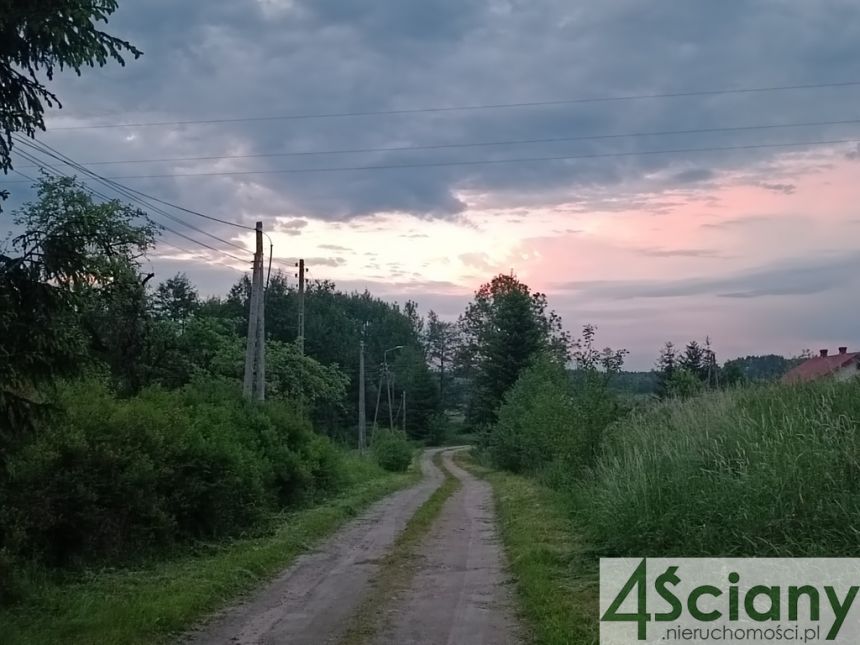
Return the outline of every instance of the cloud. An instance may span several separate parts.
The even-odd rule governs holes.
[[[709,295],[724,298],[743,299],[790,295],[794,296],[816,294],[847,286],[857,281],[860,274],[860,253],[853,252],[816,258],[782,261],[724,276],[685,278],[677,280],[607,281],[589,281],[569,282],[558,285],[558,289],[576,292],[585,297],[613,299],[668,298]]]
[[[849,242],[856,226],[840,228],[857,197],[836,180],[832,189],[819,187],[809,179],[829,167],[860,159],[860,147],[754,148],[755,145],[846,137],[846,126],[706,132],[715,128],[822,121],[821,105],[847,110],[856,94],[851,87],[580,103],[480,110],[447,110],[452,107],[843,81],[855,77],[860,5],[842,0],[772,3],[738,0],[729,3],[570,2],[568,0],[123,0],[107,30],[142,47],[146,55],[124,67],[114,66],[60,75],[53,85],[65,107],[48,115],[49,131],[39,138],[82,161],[123,161],[97,167],[106,175],[162,175],[123,181],[135,188],[210,215],[271,231],[276,220],[319,261],[320,273],[336,276],[341,286],[365,285],[382,296],[460,312],[470,290],[455,283],[476,285],[458,257],[465,251],[474,264],[535,236],[554,236],[561,247],[535,281],[551,275],[649,276],[655,279],[580,282],[577,288],[550,295],[575,329],[583,316],[604,311],[608,344],[657,349],[664,335],[700,329],[721,314],[727,336],[747,339],[746,318],[761,312],[759,339],[769,340],[814,301],[823,308],[801,333],[811,336],[851,306],[840,293],[855,268],[816,253]],[[206,265],[204,260],[167,260],[170,268],[199,268],[197,279],[220,294],[235,272]],[[731,257],[717,275],[675,276],[670,259]],[[56,130],[56,126],[249,118],[232,122],[118,129]],[[426,254],[447,255],[450,262],[432,264],[444,285],[425,283],[419,277]],[[248,242],[250,234],[220,223],[195,221],[216,236]],[[266,116],[385,112],[347,118],[267,119]],[[656,311],[640,318],[612,311],[639,302]],[[449,239],[479,230],[482,237],[474,245],[450,247]],[[690,148],[744,147],[735,151],[652,153]],[[520,163],[492,163],[516,158],[572,157]],[[512,258],[511,266],[539,266],[541,260]],[[373,273],[373,282],[339,279]],[[471,145],[525,140],[545,141],[502,145]],[[129,163],[131,160],[210,158]],[[388,211],[401,222],[373,216]],[[643,134],[698,129],[686,134]],[[252,173],[178,177],[200,173]],[[765,56],[760,34],[769,34]]]
[[[796,191],[796,187],[794,184],[782,183],[760,183],[759,185],[760,187],[774,192],[778,192],[787,195],[791,195]]]
[[[681,184],[698,183],[710,180],[716,176],[713,170],[701,168],[697,168],[680,171],[672,176],[672,180],[676,183]]]
[[[308,226],[308,221],[303,219],[296,219],[288,220],[278,219],[275,225],[275,230],[293,236],[301,235],[303,229]]]
[[[319,266],[336,267],[344,265],[346,261],[343,257],[309,257],[304,259],[306,266],[311,267],[315,265]]]
[[[477,253],[466,253],[459,256],[460,260],[465,266],[483,271],[493,271],[495,267],[491,262],[489,256],[485,253],[475,252]]]
[[[77,76],[63,73],[55,86],[66,108],[49,116],[49,126],[342,113],[388,112],[378,116],[292,120],[265,120],[166,127],[48,132],[45,139],[81,160],[118,160],[230,155],[243,158],[111,165],[113,175],[169,175],[161,178],[127,180],[139,188],[216,215],[250,220],[257,215],[293,213],[334,222],[389,210],[427,218],[457,218],[473,199],[488,198],[530,207],[570,202],[585,190],[606,190],[628,203],[659,188],[692,186],[782,154],[768,149],[703,154],[685,153],[637,155],[644,151],[743,145],[774,140],[754,131],[587,139],[591,135],[660,132],[764,123],[816,121],[821,101],[843,102],[846,89],[566,104],[527,108],[391,113],[408,109],[525,102],[841,80],[854,74],[852,52],[860,34],[860,7],[837,0],[793,4],[778,12],[752,0],[718,4],[610,2],[573,7],[565,0],[451,0],[355,2],[348,0],[183,0],[129,0],[121,4],[109,28],[144,49],[143,59]],[[321,151],[480,143],[558,138],[542,143],[329,154],[303,154]],[[557,156],[591,158],[482,165],[473,162]],[[290,174],[280,171],[410,165],[417,167]],[[178,178],[172,174],[255,171],[271,174]],[[768,57],[760,56],[760,33],[771,33]]]
[[[702,248],[678,249],[642,248],[634,251],[642,255],[653,257],[683,257],[706,258],[726,258],[725,254],[715,249],[700,249]]]
[[[725,229],[743,227],[772,221],[776,219],[776,216],[761,215],[751,215],[749,216],[735,218],[714,222],[705,223],[701,225],[702,228],[719,229]]]

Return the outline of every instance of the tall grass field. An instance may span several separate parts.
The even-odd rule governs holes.
[[[608,427],[600,454],[590,470],[567,484],[577,521],[596,550],[605,555],[694,556],[856,556],[860,522],[860,381],[847,383],[819,382],[794,386],[776,385],[705,394],[686,401],[668,401]]]

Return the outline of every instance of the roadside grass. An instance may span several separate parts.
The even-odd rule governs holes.
[[[371,589],[355,612],[340,642],[345,645],[362,645],[369,642],[385,626],[386,610],[392,599],[402,593],[408,586],[417,568],[416,550],[422,540],[443,508],[444,504],[461,486],[460,480],[453,476],[444,466],[441,451],[434,456],[434,462],[444,474],[445,478],[443,482],[415,513],[381,562],[377,575],[373,579]]]
[[[492,470],[475,462],[470,456],[461,454],[456,458],[459,464],[474,474],[489,481],[494,489],[500,532],[516,587],[520,615],[535,645],[590,645],[598,641],[598,562],[579,539],[570,517],[570,502],[563,494],[543,486],[535,480],[502,471]]]
[[[242,593],[253,589],[289,565],[293,559],[375,501],[416,481],[421,475],[414,464],[407,473],[387,473],[356,455],[348,458],[350,482],[343,492],[315,506],[279,516],[268,533],[214,545],[197,545],[195,553],[127,570],[90,572],[76,581],[39,583],[21,604],[0,609],[0,641],[5,645],[39,645],[58,643],[65,645],[148,645],[167,642],[212,612],[233,601]]]
[[[828,380],[789,386],[777,384],[706,393],[685,401],[666,401],[634,415],[608,429],[606,440],[593,469],[565,487],[578,527],[599,553],[615,556],[760,557],[848,557],[856,555],[860,516],[860,378],[846,383]]]

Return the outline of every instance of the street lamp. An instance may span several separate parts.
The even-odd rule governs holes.
[[[387,367],[387,353],[393,351],[401,349],[405,348],[404,347],[403,345],[397,345],[384,351],[384,363]]]

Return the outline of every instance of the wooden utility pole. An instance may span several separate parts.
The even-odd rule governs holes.
[[[304,356],[304,342],[305,336],[304,329],[305,313],[304,308],[305,304],[305,268],[304,259],[300,259],[298,263],[298,276],[297,274],[299,289],[298,294],[299,300],[298,329],[298,340],[297,342],[300,353]]]
[[[358,421],[359,443],[359,450],[362,455],[366,451],[366,407],[365,384],[365,342],[361,339],[360,344],[359,384]]]
[[[406,431],[406,390],[402,390],[402,427],[404,434]]]
[[[249,307],[249,316],[243,384],[243,393],[246,398],[260,400],[265,400],[265,350],[263,264],[263,253],[262,222],[256,222],[256,247],[254,256]]]

